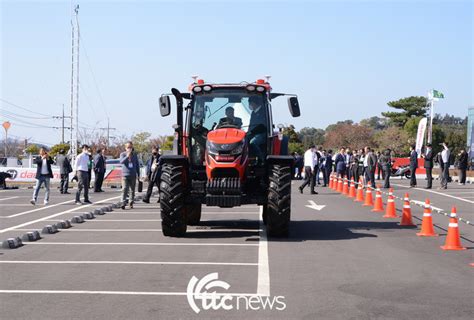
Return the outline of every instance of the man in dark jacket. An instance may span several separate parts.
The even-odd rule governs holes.
[[[466,181],[466,172],[468,165],[468,155],[465,149],[462,149],[459,155],[458,165],[459,173],[459,185],[465,185]]]
[[[378,163],[380,166],[382,170],[382,175],[384,179],[384,184],[383,188],[390,188],[390,184],[391,164],[391,150],[387,148],[380,157]]]
[[[102,190],[102,186],[106,170],[106,163],[105,158],[103,154],[103,150],[102,149],[98,149],[94,158],[94,171],[95,175],[94,192],[105,192]]]
[[[36,183],[33,194],[33,198],[30,201],[31,204],[35,205],[37,200],[39,191],[43,183],[45,186],[45,194],[44,203],[46,206],[49,202],[50,186],[50,180],[53,176],[51,166],[54,162],[52,158],[48,154],[44,148],[40,148],[40,156],[35,159],[34,162],[37,166],[36,179]]]
[[[60,193],[63,194],[69,194],[68,189],[69,172],[70,173],[72,172],[72,168],[69,160],[65,154],[65,150],[63,149],[62,148],[56,158],[56,165],[59,166],[61,179],[60,182]]]
[[[434,156],[433,154],[432,145],[428,143],[426,147],[425,153],[421,155],[424,159],[424,167],[426,171],[427,183],[427,187],[426,185],[425,189],[431,189],[432,187],[432,183],[433,177],[432,179],[433,160]]]
[[[249,147],[252,155],[257,157],[257,164],[262,164],[265,158],[265,154],[262,148],[266,143],[266,134],[267,130],[266,125],[266,116],[264,107],[262,104],[263,102],[261,97],[257,96],[253,96],[249,98],[249,107],[252,111],[250,117],[250,121],[247,136],[249,143]]]
[[[160,190],[161,168],[161,164],[159,150],[159,146],[154,146],[152,149],[152,155],[146,164],[146,172],[148,183],[147,191],[145,197],[143,198],[143,202],[150,203],[150,199],[152,192],[154,186],[156,185],[159,191]]]
[[[410,172],[411,176],[410,181],[410,187],[415,187],[417,186],[416,175],[416,171],[418,167],[418,156],[415,145],[413,145],[411,146],[410,157]]]
[[[324,162],[325,168],[325,174],[327,178],[328,182],[329,180],[329,178],[332,172],[333,164],[332,156],[332,151],[330,148],[327,153],[325,163]]]
[[[133,147],[133,143],[130,141],[125,144],[126,151],[121,153],[119,162],[122,166],[122,199],[121,197],[122,204],[121,208],[124,209],[128,203],[132,209],[133,207],[135,196],[135,188],[137,180],[139,180],[140,176],[140,167],[139,163],[138,156],[135,152]]]
[[[364,164],[364,168],[366,176],[366,181],[371,183],[371,185],[374,189],[376,187],[375,178],[375,174],[377,163],[377,157],[373,152],[370,147],[366,147],[365,150]]]
[[[344,179],[344,178],[346,174],[346,159],[345,148],[341,148],[339,153],[336,155],[334,163],[336,168],[336,172],[339,179],[340,178]]]

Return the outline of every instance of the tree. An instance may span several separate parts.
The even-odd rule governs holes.
[[[300,140],[305,148],[308,148],[311,144],[318,145],[318,146],[323,144],[324,142],[325,130],[311,127],[312,128],[306,127],[304,128],[303,128],[297,133]]]
[[[293,125],[289,125],[288,127],[283,128],[283,135],[288,136],[289,140],[289,142],[297,143],[301,143],[297,133],[296,134],[295,128]]]
[[[372,137],[373,135],[373,130],[369,128],[355,124],[337,124],[327,131],[324,146],[327,148],[337,149],[341,147],[349,147],[352,149],[358,149],[362,148],[366,146],[373,146],[374,142]]]
[[[386,118],[382,118],[377,116],[372,116],[372,117],[361,120],[359,124],[362,126],[370,128],[377,131],[386,129],[388,126],[388,121]]]
[[[136,152],[143,157],[144,156],[149,153],[150,153],[150,142],[147,140],[151,137],[151,133],[147,132],[139,132],[141,133],[134,134],[131,138],[135,152]]]
[[[174,136],[172,135],[170,136],[166,136],[164,141],[162,145],[161,144],[161,149],[165,151],[172,151],[173,149]]]
[[[346,120],[342,121],[339,121],[335,123],[337,124],[332,124],[326,127],[325,132],[326,130],[326,134],[329,131],[331,131],[339,125],[344,125],[344,124],[348,125],[352,125],[354,124],[353,120]]]
[[[428,109],[427,101],[426,97],[418,96],[412,96],[400,99],[396,101],[391,101],[386,104],[393,108],[402,111],[400,112],[382,112],[382,116],[389,118],[390,125],[391,124],[399,127],[403,127],[410,118],[415,117],[424,117]]]
[[[66,143],[60,143],[51,147],[49,154],[53,157],[57,155],[62,148],[65,152],[66,153],[69,151],[70,147],[70,145]]]
[[[394,126],[392,126],[382,131],[377,132],[374,136],[374,141],[379,150],[391,149],[397,156],[407,156],[409,153],[409,135],[401,128]]]
[[[26,153],[30,154],[35,155],[39,154],[40,147],[37,146],[39,145],[34,144],[30,144],[30,146],[29,144],[25,150]]]
[[[302,154],[304,154],[306,148],[305,147],[302,143],[293,142],[289,142],[288,146],[288,150],[291,155],[294,152],[296,152],[301,155]]]

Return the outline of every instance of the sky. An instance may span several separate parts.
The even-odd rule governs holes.
[[[356,122],[388,110],[387,102],[412,95],[425,96],[432,87],[444,93],[445,99],[435,103],[435,112],[465,117],[469,106],[473,106],[474,1],[167,1],[93,1],[77,0],[81,33],[79,121],[89,131],[106,126],[109,117],[111,127],[117,128],[111,135],[129,135],[143,131],[151,132],[153,136],[171,134],[177,113],[163,119],[159,114],[158,97],[175,87],[185,91],[195,74],[209,82],[252,82],[269,74],[274,92],[298,94],[302,116],[291,119],[285,98],[273,100],[274,123],[293,124],[299,129],[305,126],[323,128],[335,122],[350,119]],[[9,136],[55,145],[61,138],[60,130],[45,127],[60,126],[60,122],[49,117],[61,114],[63,103],[70,113],[71,37],[71,1],[34,1],[0,0],[0,121],[10,120]]]

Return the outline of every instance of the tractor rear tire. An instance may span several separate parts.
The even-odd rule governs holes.
[[[278,164],[270,165],[269,176],[268,204],[266,207],[266,228],[268,236],[279,237],[287,237],[289,234],[289,229],[291,210],[291,170],[290,166]]]
[[[164,236],[180,237],[185,235],[187,227],[185,217],[185,207],[184,203],[185,193],[184,169],[183,166],[177,166],[169,163],[165,163],[162,168],[161,182],[160,187],[160,201],[162,224],[162,231]]]
[[[186,205],[186,221],[187,225],[198,225],[201,219],[201,214],[202,208],[201,204],[189,204],[191,205]]]

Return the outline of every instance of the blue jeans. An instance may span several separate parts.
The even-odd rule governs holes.
[[[36,178],[36,184],[34,190],[33,196],[33,200],[36,202],[38,197],[39,191],[43,183],[45,186],[45,196],[44,200],[47,201],[49,201],[50,186],[50,177],[45,176],[41,175],[37,180]]]
[[[263,150],[262,152],[261,145],[265,144],[266,140],[266,134],[264,133],[259,133],[261,134],[257,134],[250,138],[249,143],[251,154],[257,156],[259,162],[263,162],[265,158],[265,157]]]

